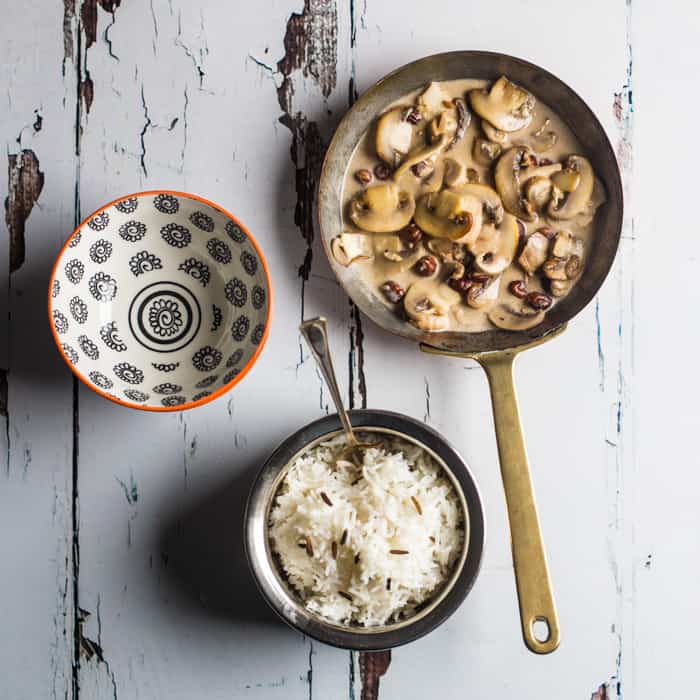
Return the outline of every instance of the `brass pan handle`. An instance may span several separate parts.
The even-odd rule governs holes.
[[[510,525],[512,553],[519,603],[523,637],[526,645],[532,651],[539,654],[550,653],[558,647],[560,640],[559,622],[553,596],[533,488],[531,474],[521,424],[513,375],[513,364],[518,352],[505,351],[472,355],[485,370],[489,382],[501,471]]]

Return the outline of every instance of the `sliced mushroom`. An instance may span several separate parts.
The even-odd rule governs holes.
[[[566,259],[575,254],[581,256],[583,249],[583,245],[582,241],[574,236],[571,232],[562,230],[556,233],[552,242],[551,255],[558,258]]]
[[[478,89],[469,92],[469,99],[473,110],[497,129],[506,132],[512,132],[517,131],[529,125],[532,119],[532,113],[535,103],[534,97],[514,83],[508,80],[505,76],[501,76],[492,86],[490,90]]]
[[[552,183],[549,178],[541,176],[537,176],[529,179],[525,185],[524,190],[526,200],[531,204],[534,209],[538,211],[545,207],[551,196],[552,188]]]
[[[475,284],[470,287],[466,296],[466,301],[469,306],[476,309],[481,309],[494,303],[498,297],[500,286],[501,276],[499,275],[494,277],[490,277],[487,281],[482,284]]]
[[[577,189],[580,184],[581,178],[581,174],[569,169],[565,170],[562,170],[552,175],[551,179],[552,183],[565,193],[570,193]]]
[[[529,152],[526,146],[518,146],[509,149],[501,156],[496,165],[494,173],[496,188],[506,210],[519,218],[530,222],[535,220],[537,216],[528,201],[523,199],[521,192],[520,173],[520,165],[524,155]]]
[[[437,142],[421,147],[410,153],[396,170],[392,178],[397,181],[410,170],[410,168],[418,163],[423,162],[434,163],[438,156],[445,148],[448,142],[446,136],[442,135]]]
[[[405,107],[395,107],[383,114],[377,121],[375,146],[378,156],[391,167],[396,167],[410,150],[413,133],[411,124],[405,120]]]
[[[449,158],[444,158],[444,174],[443,183],[445,186],[454,188],[467,183],[467,170],[465,164],[455,159]]]
[[[496,128],[483,118],[481,122],[482,129],[488,140],[495,142],[504,147],[505,147],[508,141],[508,135],[507,133]]]
[[[485,224],[474,241],[467,246],[474,257],[474,264],[477,269],[490,275],[497,275],[504,271],[512,262],[516,254],[520,238],[519,228],[517,219],[509,214],[505,214],[502,224],[497,227],[491,224]]]
[[[566,268],[566,259],[555,257],[550,257],[544,264],[542,268],[545,276],[550,280],[559,281],[565,281],[568,279],[565,268]]]
[[[449,239],[454,241],[463,239],[467,242],[473,240],[478,234],[482,225],[482,204],[476,197],[460,194],[450,190],[443,190],[436,193],[428,193],[421,197],[417,203],[414,216],[416,224],[426,233],[432,236]]]
[[[578,155],[572,155],[567,158],[563,172],[570,171],[579,175],[580,179],[574,190],[570,192],[561,205],[553,200],[548,207],[548,214],[552,219],[559,220],[570,219],[583,211],[591,199],[594,185],[594,172],[589,162],[585,157]]]
[[[369,260],[373,258],[373,251],[372,242],[369,236],[365,234],[347,233],[343,233],[333,239],[331,243],[331,248],[333,255],[337,262],[345,267],[349,266],[355,262],[362,260]]]
[[[452,101],[450,97],[442,88],[438,82],[430,82],[425,91],[419,95],[416,101],[419,110],[424,119],[429,119],[444,109],[443,103]]]
[[[556,133],[548,128],[551,122],[550,118],[546,118],[541,126],[533,132],[531,139],[531,144],[534,151],[538,153],[542,153],[551,149],[558,142],[558,137]]]
[[[460,263],[464,262],[467,255],[466,247],[460,243],[454,242],[444,238],[431,238],[427,243],[427,248],[433,253],[438,256],[443,263]]]
[[[401,229],[409,223],[415,210],[415,202],[412,196],[394,183],[384,183],[362,190],[350,203],[350,218],[358,227],[366,231],[381,233],[397,231]]]
[[[451,306],[460,302],[461,298],[459,294],[444,284],[436,285],[434,281],[426,280],[413,283],[409,288],[404,298],[404,309],[410,321],[420,329],[428,331],[439,331],[446,330],[449,324],[449,318],[448,313]]]
[[[514,308],[510,305],[506,304],[500,304],[488,313],[489,320],[497,327],[505,330],[520,331],[530,329],[541,323],[544,319],[545,315],[545,311],[538,311]]]
[[[502,222],[504,214],[503,204],[497,192],[492,188],[487,185],[476,182],[469,182],[468,184],[453,188],[453,191],[463,196],[472,196],[478,198],[482,204],[483,217],[486,221],[498,225]]]
[[[501,146],[497,143],[480,138],[476,138],[474,141],[472,154],[475,161],[482,165],[487,166],[501,154]]]
[[[534,274],[545,262],[547,258],[547,253],[549,245],[549,241],[545,235],[538,232],[534,232],[527,239],[518,260],[519,265],[530,275]]]
[[[562,163],[553,163],[546,165],[537,165],[521,168],[519,172],[519,176],[521,184],[525,184],[529,179],[536,177],[543,177],[552,179],[554,174],[562,170]]]

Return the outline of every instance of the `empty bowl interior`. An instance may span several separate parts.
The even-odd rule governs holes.
[[[129,406],[159,410],[190,407],[214,398],[233,386],[257,358],[267,333],[270,290],[266,268],[258,248],[238,221],[209,202],[181,193],[149,192],[120,199],[99,210],[77,228],[60,254],[54,268],[49,295],[50,319],[57,344],[69,365],[81,380],[100,393]]]

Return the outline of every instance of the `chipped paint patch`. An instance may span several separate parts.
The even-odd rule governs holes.
[[[355,408],[355,385],[357,382],[357,391],[360,397],[360,408],[367,408],[367,386],[364,368],[364,337],[361,316],[358,307],[350,300],[350,328],[349,332],[350,338],[349,365],[349,408]]]
[[[361,700],[378,700],[380,679],[387,671],[391,661],[391,650],[386,651],[372,652],[361,652],[359,661],[361,682]]]
[[[6,221],[10,238],[10,273],[17,271],[24,264],[26,250],[25,241],[25,232],[27,220],[42,191],[44,183],[44,174],[39,168],[39,162],[34,152],[29,149],[23,149],[20,154],[10,154],[8,158],[8,195],[5,201]]]

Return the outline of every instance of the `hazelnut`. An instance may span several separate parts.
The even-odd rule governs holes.
[[[478,272],[471,272],[468,276],[471,281],[477,283],[483,284],[489,280],[491,276],[487,273],[483,272]]]
[[[567,279],[571,280],[576,278],[580,274],[581,270],[582,264],[581,258],[577,255],[572,255],[567,261],[565,267],[565,272]]]
[[[355,172],[355,177],[358,182],[363,185],[367,185],[373,180],[373,176],[371,171],[367,169],[361,169]]]
[[[522,280],[512,280],[508,287],[510,293],[520,299],[527,298],[528,294],[526,283]]]
[[[530,292],[525,298],[527,303],[535,310],[545,310],[551,307],[552,303],[552,298],[548,295],[542,292]]]
[[[407,112],[404,118],[408,122],[414,125],[421,121],[422,117],[419,111],[415,108],[410,108]]]
[[[381,285],[380,289],[388,301],[395,304],[401,301],[405,294],[405,290],[396,281],[390,280]]]
[[[413,248],[423,239],[423,231],[414,222],[410,222],[401,232],[401,236],[408,247]]]
[[[436,272],[437,266],[437,260],[433,256],[425,255],[418,260],[415,266],[416,273],[425,277],[432,276]]]
[[[384,180],[388,179],[391,173],[390,169],[385,163],[380,163],[374,167],[374,175],[380,180]]]
[[[551,257],[543,264],[542,269],[545,276],[551,280],[558,280],[562,281],[567,279],[567,275],[565,270],[566,266],[566,262],[563,258]]]
[[[461,294],[465,293],[471,288],[474,283],[469,279],[463,277],[455,279],[451,278],[448,281],[448,285],[455,291]]]

